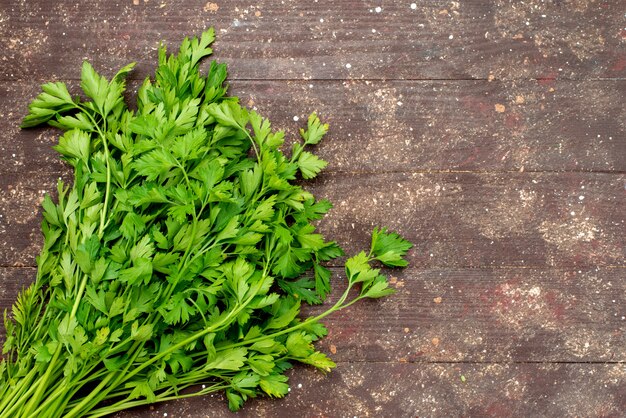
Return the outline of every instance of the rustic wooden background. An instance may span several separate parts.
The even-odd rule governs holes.
[[[318,147],[319,154],[330,162],[328,171],[309,187],[319,196],[331,199],[337,206],[320,225],[322,232],[343,244],[350,253],[366,246],[372,225],[390,225],[416,244],[409,257],[412,267],[395,275],[396,295],[385,300],[362,303],[326,321],[331,333],[320,346],[338,361],[338,369],[326,376],[302,366],[291,373],[292,393],[282,401],[251,401],[238,416],[324,417],[573,416],[596,417],[623,416],[626,406],[626,4],[623,0],[361,1],[325,0],[281,1],[85,0],[78,2],[0,0],[0,308],[9,307],[21,287],[32,280],[34,259],[40,245],[39,204],[44,193],[53,191],[56,179],[69,173],[51,149],[58,133],[48,129],[20,131],[18,125],[43,81],[64,80],[76,87],[83,58],[107,76],[131,60],[140,63],[131,77],[138,81],[154,70],[159,40],[175,48],[184,35],[196,35],[209,26],[216,27],[215,57],[230,64],[231,91],[294,136],[312,110],[332,125],[328,140]],[[128,412],[119,417],[230,417],[221,395]],[[340,269],[335,284],[341,287]]]

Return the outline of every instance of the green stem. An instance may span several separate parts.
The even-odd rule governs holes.
[[[31,384],[37,373],[37,369],[32,369],[28,374],[20,379],[13,391],[9,388],[8,392],[10,395],[3,397],[0,406],[0,417],[8,417],[13,411],[27,400],[30,393],[35,390],[35,386]],[[25,393],[22,394],[22,391],[27,388]],[[7,411],[5,410],[11,408]],[[8,380],[7,385],[8,387]]]
[[[80,408],[82,408],[86,411],[90,411],[94,407],[103,400],[107,398],[108,394],[116,388],[120,383],[122,378],[128,371],[140,353],[141,350],[137,348],[143,343],[135,341],[128,351],[129,353],[133,353],[131,357],[128,361],[125,368],[120,372],[109,373],[104,380],[109,380],[114,375],[118,375],[114,381],[107,387],[103,386],[100,390],[101,382],[96,389],[92,390],[90,394],[83,398],[79,404],[73,407],[70,413],[81,413]],[[66,418],[72,416],[68,414]]]
[[[111,169],[109,161],[109,157],[110,155],[108,145],[105,134],[100,128],[91,113],[81,106],[77,106],[82,109],[84,114],[88,116],[101,138],[105,155],[106,175],[105,197],[102,210],[100,215],[99,237],[102,238],[105,226],[105,221],[107,217],[108,206],[110,197],[111,179]],[[102,116],[102,123],[104,127],[104,131],[106,131],[106,116]]]
[[[54,354],[48,366],[44,375],[40,379],[36,387],[35,393],[27,404],[25,409],[22,416],[28,416],[32,411],[40,402],[41,397],[47,388],[47,384],[55,367],[62,350],[62,344],[58,344]]]
[[[63,344],[58,344],[54,354],[48,366],[44,375],[37,384],[37,388],[35,393],[28,403],[23,415],[27,416],[31,414],[34,408],[36,409],[37,405],[41,403],[41,398],[44,392],[47,388],[48,382],[54,369],[63,348]],[[72,310],[69,317],[69,324],[74,320],[87,283],[88,276],[84,274],[80,284]]]
[[[241,312],[252,300],[256,295],[263,281],[264,280],[260,280],[255,291],[251,292],[251,296],[237,307],[234,309],[220,321],[219,321],[211,327],[206,328],[173,345],[166,350],[156,355],[143,363],[127,375],[120,381],[115,383],[119,384],[123,383],[131,378],[146,368],[177,350],[195,341],[212,332],[219,330],[223,325],[228,324],[230,320]]]
[[[32,414],[32,416],[37,417],[41,417],[41,415],[47,411],[51,411],[55,408],[49,407],[50,404],[58,401],[58,398],[66,393],[67,386],[66,382],[62,384],[59,384],[56,388],[51,394],[47,396],[45,401],[39,405],[39,406]]]
[[[268,339],[272,339],[279,336],[293,332],[306,326],[311,323],[317,322],[329,315],[335,312],[348,307],[362,298],[361,296],[356,297],[355,299],[345,304],[344,302],[353,286],[349,286],[337,303],[330,308],[328,310],[317,316],[308,318],[308,319],[293,326],[274,333],[258,337],[233,344],[222,346],[215,351],[220,351],[229,350],[234,348],[251,344],[260,341]]]
[[[144,405],[169,401],[171,400],[182,399],[205,395],[209,393],[215,392],[229,388],[229,385],[217,384],[215,385],[199,391],[187,394],[157,397],[155,401],[151,402],[146,399],[134,401],[125,400],[113,405],[98,409],[90,412],[86,417],[91,418],[96,418],[104,416],[123,410]],[[167,395],[169,395],[168,391]]]
[[[99,379],[103,373],[102,370],[95,373],[93,371],[100,363],[93,363],[90,367],[84,367],[81,372],[73,381],[67,377],[59,384],[57,386],[55,390],[46,397],[46,399],[33,414],[35,417],[39,417],[46,411],[58,409],[62,411],[69,402],[75,393],[85,386],[84,385],[92,381]],[[59,406],[55,409],[49,404],[61,402],[64,407]],[[67,391],[69,387],[71,390]]]
[[[69,418],[77,416],[81,412],[81,408],[90,402],[101,390],[101,389],[105,388],[109,381],[114,377],[116,373],[110,373],[99,383],[97,387],[92,390],[90,394],[86,397],[69,412],[65,416],[65,418]]]
[[[260,155],[255,142],[246,127],[240,127],[242,131],[246,134],[250,141],[253,148],[258,161],[260,162]]]

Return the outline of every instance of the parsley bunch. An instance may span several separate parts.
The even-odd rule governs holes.
[[[0,417],[97,417],[140,405],[225,391],[231,410],[238,410],[246,399],[262,394],[281,398],[289,392],[285,371],[298,361],[328,372],[336,365],[312,344],[328,333],[319,320],[362,299],[390,295],[387,278],[371,265],[374,260],[388,266],[406,266],[403,257],[412,244],[383,229],[374,229],[370,253],[362,252],[346,261],[347,289],[333,305],[315,317],[299,319],[301,303],[321,304],[330,291],[330,272],[323,264],[344,254],[337,244],[317,234],[311,222],[319,219],[332,207],[328,201],[317,200],[294,181],[315,177],[327,164],[306,149],[320,142],[328,128],[313,113],[288,157],[282,151],[284,132],[273,132],[269,121],[239,105],[236,97],[227,97],[226,66],[212,61],[206,76],[199,75],[199,61],[210,54],[214,30],[208,30],[198,39],[184,40],[177,55],[168,56],[161,46],[154,80],[146,79],[137,94],[137,111],[129,110],[124,102],[125,78],[134,65],[125,66],[109,81],[84,62],[80,82],[86,99],[71,96],[64,83],[45,83],[21,126],[30,127],[46,123],[65,131],[55,148],[75,172],[72,186],[59,181],[57,204],[48,195],[43,202],[43,247],[37,259],[37,281],[20,293],[10,316],[5,312],[6,340],[0,370]]]

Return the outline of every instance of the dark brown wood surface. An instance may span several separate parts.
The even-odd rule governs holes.
[[[216,27],[215,57],[230,64],[231,92],[293,136],[312,110],[332,125],[327,141],[318,146],[318,154],[330,162],[326,173],[306,187],[318,196],[328,198],[336,205],[319,229],[353,253],[367,246],[371,227],[383,224],[396,229],[416,244],[409,254],[410,269],[391,273],[398,293],[389,299],[358,304],[328,319],[329,335],[319,346],[338,362],[338,368],[327,376],[299,366],[290,375],[292,390],[285,400],[255,399],[238,415],[295,417],[622,416],[626,406],[626,273],[626,4],[622,1],[379,1],[296,1],[274,2],[135,0],[65,2],[0,0],[0,308],[8,307],[34,274],[34,259],[40,245],[39,204],[44,193],[54,192],[56,179],[71,177],[52,149],[58,132],[41,129],[20,131],[18,125],[43,81],[62,80],[75,87],[83,58],[107,76],[131,60],[139,63],[131,79],[140,80],[153,70],[159,41],[175,48],[184,35],[196,35],[209,26]],[[120,417],[230,417],[220,395],[131,411]],[[342,288],[341,268],[333,268],[335,293]]]
[[[444,0],[416,1],[414,10],[410,1],[361,1],[351,0],[283,1],[261,0],[253,3],[242,1],[167,0],[54,2],[42,0],[24,2],[4,0],[2,34],[6,44],[2,77],[9,80],[63,78],[77,78],[80,61],[87,57],[99,68],[114,70],[132,60],[141,63],[136,77],[146,75],[153,66],[154,50],[160,41],[175,47],[181,37],[215,26],[219,37],[216,47],[219,56],[232,64],[231,72],[235,78],[258,79],[486,79],[491,75],[500,79],[592,79],[623,78],[626,74],[626,57],[623,50],[624,32],[623,17],[626,6],[619,0],[592,1],[572,0],[514,2],[474,0],[459,2]]]
[[[378,81],[346,80],[243,81],[234,79],[230,92],[242,98],[243,103],[253,106],[273,121],[274,126],[295,135],[308,114],[314,110],[333,127],[317,151],[322,158],[332,161],[327,171],[357,172],[420,171],[584,171],[621,172],[626,170],[626,160],[623,156],[626,135],[625,110],[620,104],[626,91],[626,80],[594,81],[559,81],[544,85],[535,81]],[[9,154],[11,162],[0,167],[1,172],[22,172],[29,169],[58,171],[63,167],[50,146],[56,139],[54,131],[33,130],[20,132],[18,126],[27,106],[25,99],[38,95],[40,82],[35,81],[0,83],[0,129],[9,135],[0,140],[0,150]],[[13,140],[19,134],[20,141]]]

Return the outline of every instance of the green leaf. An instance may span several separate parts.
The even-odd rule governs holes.
[[[322,323],[318,322],[310,322],[301,328],[310,335],[313,341],[325,337],[328,333],[327,329]]]
[[[247,353],[247,349],[241,347],[230,349],[230,350],[218,352],[214,359],[204,365],[204,370],[226,370],[237,371],[245,364]]]
[[[141,284],[147,284],[152,276],[152,272],[153,273],[151,260],[144,258],[138,258],[133,262],[133,266],[123,269],[119,273],[119,280],[123,283],[129,284],[129,286]]]
[[[358,254],[348,259],[345,264],[346,275],[350,278],[351,277],[355,277],[361,272],[365,271],[370,270],[369,259],[366,253],[363,251]]]
[[[71,318],[69,314],[66,314],[63,318],[58,327],[59,342],[66,344],[70,342],[78,325],[78,324],[75,318]]]
[[[100,246],[97,235],[93,235],[83,243],[80,244],[77,249],[75,255],[75,260],[76,262],[84,273],[88,274],[92,271]]]
[[[394,267],[404,267],[409,264],[403,258],[409,249],[414,245],[394,232],[387,232],[387,228],[374,228],[372,235],[372,239],[371,250],[377,260],[387,266]]]
[[[239,129],[245,129],[246,126],[249,120],[248,112],[236,103],[231,101],[227,101],[220,104],[213,103],[208,108],[209,114],[215,118],[217,122],[224,126]]]
[[[107,98],[109,85],[107,80],[96,72],[89,62],[85,61],[83,63],[81,75],[81,87],[87,96],[92,99],[97,108],[102,114],[104,111],[104,106]]]
[[[58,116],[56,121],[50,121],[50,125],[66,130],[70,130],[75,129],[89,132],[93,131],[95,127],[90,119],[83,113],[79,113],[72,115]]]
[[[286,347],[290,356],[298,359],[305,358],[309,357],[314,351],[313,345],[311,343],[311,339],[306,333],[302,332],[295,332],[288,335],[286,343]]]
[[[164,149],[156,149],[143,155],[138,159],[134,160],[132,165],[134,170],[139,174],[145,177],[148,181],[161,180],[169,174],[173,168],[177,167],[177,162],[173,155]]]
[[[299,230],[296,236],[297,239],[303,248],[307,248],[316,251],[320,250],[325,244],[322,235],[318,234],[311,233],[315,228],[311,225],[307,225]]]
[[[122,369],[128,360],[128,359],[123,356],[115,356],[117,357],[108,358],[104,358],[103,361],[105,367],[108,371],[117,373],[120,369]]]
[[[203,182],[203,186],[207,189],[211,189],[223,179],[224,175],[224,168],[221,161],[217,159],[206,160],[205,158],[190,174],[190,176]]]
[[[319,172],[327,166],[327,162],[308,152],[305,151],[300,154],[298,161],[298,167],[304,179],[310,179],[316,177]]]
[[[272,355],[256,355],[248,358],[248,364],[252,370],[260,376],[265,376],[269,375],[275,366]]]
[[[318,304],[323,302],[314,289],[316,284],[315,281],[306,278],[302,278],[294,281],[288,280],[278,280],[278,284],[286,293],[303,300],[307,303],[312,304]]]
[[[110,331],[108,327],[103,327],[105,328],[101,328],[96,331],[96,335],[94,340],[94,344],[98,346],[100,346],[106,343],[108,339]]]
[[[271,220],[275,213],[274,206],[276,203],[276,195],[272,195],[266,199],[262,200],[255,209],[250,219],[257,220],[266,221]]]
[[[305,269],[300,265],[297,252],[291,247],[287,247],[284,251],[278,258],[275,263],[273,267],[273,272],[282,276],[286,278],[292,278],[296,277],[304,271]]]
[[[156,130],[156,128],[160,126],[160,122],[154,114],[146,114],[138,116],[131,121],[128,127],[131,132],[135,134],[142,135],[150,138],[154,138]]]
[[[134,62],[132,62],[121,68],[116,74],[113,78],[113,81],[120,82],[122,82],[127,76],[134,68],[137,64]]]
[[[190,319],[197,311],[196,307],[191,304],[187,299],[183,293],[177,293],[167,301],[166,305],[160,308],[159,311],[163,317],[165,324],[175,325],[181,323],[187,323]]]
[[[192,54],[190,62],[191,67],[195,67],[201,59],[211,54],[212,54],[212,49],[208,46],[212,44],[215,39],[214,28],[210,28],[202,33],[200,40],[194,38],[191,42],[191,48]]]
[[[29,105],[29,113],[24,119],[21,125],[22,129],[36,126],[46,122],[62,112],[76,108],[76,106],[69,93],[65,84],[61,82],[47,83],[42,85],[43,92]]]
[[[321,141],[323,137],[327,132],[329,128],[329,124],[322,124],[321,122],[315,113],[313,113],[309,116],[307,126],[307,130],[300,129],[300,133],[305,142],[305,145],[312,145],[317,144]]]
[[[156,396],[148,382],[144,381],[133,381],[135,382],[126,383],[125,386],[127,388],[133,388],[131,392],[128,396],[129,399],[138,399],[144,397],[148,403],[152,403],[156,401]]]
[[[90,304],[98,310],[103,313],[108,313],[108,311],[105,297],[105,293],[102,291],[98,292],[93,286],[87,286],[85,292],[86,297]]]
[[[299,358],[298,361],[307,364],[311,365],[325,372],[330,372],[337,365],[324,354],[320,352],[315,352],[305,358]]]
[[[78,199],[78,194],[76,189],[73,189],[68,196],[67,201],[63,210],[63,217],[66,225],[70,216],[70,215],[74,214],[80,207],[80,203]]]
[[[49,363],[52,358],[52,354],[46,345],[40,342],[36,342],[30,350],[35,354],[35,358],[38,363],[45,363],[43,364]]]
[[[230,383],[232,388],[237,391],[241,394],[252,397],[256,395],[256,389],[258,386],[260,379],[258,375],[251,373],[244,372],[239,373],[233,377]]]
[[[232,412],[236,412],[237,411],[243,406],[244,400],[241,396],[232,390],[228,389],[230,390],[226,390],[226,394],[228,402],[229,408]]]
[[[287,376],[276,374],[270,374],[270,375],[262,377],[259,382],[259,386],[265,393],[271,397],[277,398],[281,398],[285,396],[289,391],[289,385],[287,384],[288,380]]]
[[[252,351],[256,351],[265,354],[281,354],[286,351],[285,347],[281,344],[272,339],[266,339],[254,343],[248,348]]]
[[[90,273],[91,279],[94,284],[98,284],[104,277],[111,262],[103,257],[99,257],[94,264],[91,272]]]
[[[54,147],[54,149],[64,156],[71,158],[77,158],[82,160],[86,163],[90,155],[90,138],[88,134],[82,131],[74,129],[67,132],[67,133],[60,137],[59,144]]]
[[[152,335],[153,331],[153,324],[146,324],[140,325],[136,320],[131,327],[131,338],[136,341],[143,342],[148,341]]]
[[[198,153],[201,149],[202,145],[205,143],[207,136],[206,130],[202,127],[197,128],[192,130],[181,136],[176,137],[170,149],[174,157],[179,161],[184,161],[196,158],[198,157]]]
[[[49,224],[60,227],[62,223],[59,216],[59,212],[56,205],[53,202],[49,194],[46,194],[43,199],[42,206],[44,210],[43,215],[45,219]]]
[[[330,270],[324,267],[317,263],[315,263],[314,266],[315,282],[315,286],[316,292],[320,299],[324,300],[331,290],[330,281],[331,274]]]
[[[126,304],[126,303],[125,299],[121,297],[116,297],[112,302],[109,308],[108,312],[108,316],[110,317],[114,317],[124,312]],[[128,321],[123,321],[126,322]]]
[[[151,240],[149,235],[144,235],[139,242],[132,247],[130,251],[130,260],[134,262],[135,261],[141,258],[147,259],[151,258],[154,252],[154,246]]]
[[[325,199],[323,199],[316,202],[313,200],[308,200],[304,202],[304,208],[301,214],[308,220],[318,220],[322,218],[333,206],[331,202]]]
[[[271,132],[271,125],[268,119],[262,118],[259,114],[254,111],[249,111],[249,117],[251,125],[253,129],[255,141],[262,147]]]
[[[296,317],[300,310],[300,302],[294,298],[290,297],[284,297],[272,305],[272,316],[265,328],[269,330],[283,328],[290,324]]]
[[[121,225],[119,229],[122,234],[122,236],[130,240],[134,239],[140,234],[144,232],[146,227],[146,224],[142,217],[135,213],[131,212],[125,215]]]
[[[260,167],[257,163],[253,170],[246,170],[241,172],[240,179],[240,185],[243,195],[249,199],[253,198],[258,189],[261,184],[262,178],[262,172]]]
[[[370,286],[363,289],[361,293],[363,297],[372,298],[378,298],[386,296],[395,293],[395,291],[393,288],[389,288],[389,285],[386,276],[379,275],[373,282]]]

